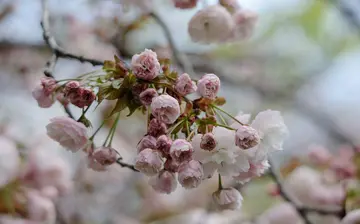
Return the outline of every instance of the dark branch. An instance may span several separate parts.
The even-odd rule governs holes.
[[[278,188],[280,194],[284,200],[292,204],[293,206],[304,220],[306,224],[312,224],[312,222],[308,219],[307,214],[310,213],[316,213],[322,215],[332,215],[340,217],[343,217],[343,211],[341,210],[327,210],[315,208],[311,208],[299,205],[293,201],[289,195],[284,188],[276,172],[273,167],[272,161],[269,159],[270,168],[269,169],[269,173],[271,177],[272,177]]]
[[[132,165],[125,163],[121,161],[122,159],[121,158],[116,161],[117,163],[118,164],[122,167],[128,168],[136,172],[140,172],[136,169],[135,169],[134,165]]]

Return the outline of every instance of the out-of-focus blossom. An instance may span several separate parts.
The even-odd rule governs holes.
[[[178,101],[174,98],[168,95],[161,95],[159,96],[154,98],[151,104],[151,111],[154,117],[158,120],[167,124],[171,124],[175,122],[180,115],[180,107]]]
[[[133,72],[137,78],[145,80],[151,80],[155,78],[159,75],[161,69],[160,64],[157,58],[157,54],[151,50],[147,49],[144,49],[146,50],[139,54],[135,54],[132,58],[131,65]]]
[[[153,136],[147,135],[148,136],[144,136],[140,141],[137,146],[138,153],[139,152],[140,152],[145,149],[148,148],[152,149],[156,149],[156,145],[157,141]]]
[[[284,202],[269,209],[257,218],[256,223],[261,224],[299,224],[303,223],[301,218],[298,214],[295,208],[291,204],[287,203]]]
[[[309,152],[308,154],[310,161],[316,164],[321,165],[325,165],[329,163],[332,158],[332,156],[328,150],[328,149],[325,148],[320,146],[313,146],[309,148]]]
[[[360,209],[355,209],[357,210],[354,210],[350,212],[341,220],[341,224],[356,224],[360,223]]]
[[[186,73],[180,75],[176,81],[175,85],[175,89],[180,95],[184,96],[188,94],[190,94],[196,91],[197,90],[197,86],[195,84],[192,80],[190,76]]]
[[[218,92],[220,88],[220,79],[214,74],[206,74],[197,82],[198,92],[202,97],[210,99],[215,99]]]
[[[353,162],[354,153],[352,149],[348,148],[341,148],[337,156],[333,157],[333,158],[330,163],[330,169],[334,171],[338,179],[344,179],[353,177],[356,173],[356,167],[354,163]]]
[[[17,175],[19,170],[20,162],[19,154],[15,145],[14,142],[4,137],[0,137],[0,188],[7,184],[11,181],[16,178]]]
[[[170,150],[170,154],[172,159],[176,161],[181,163],[182,162],[191,160],[193,152],[194,152],[192,145],[187,141],[183,139],[176,139],[172,144]]]
[[[46,126],[48,136],[54,140],[67,149],[72,150],[70,151],[75,152],[84,147],[88,141],[87,132],[85,125],[70,118],[66,117],[56,117],[50,120],[52,121]]]
[[[235,23],[230,13],[223,6],[217,5],[212,5],[200,10],[193,16],[189,22],[188,27],[188,32],[192,40],[196,42],[209,43],[213,43],[226,42],[235,30]]]
[[[240,208],[242,204],[243,197],[241,195],[239,191],[233,188],[223,188],[225,189],[221,189],[213,193],[213,195],[212,195],[214,203],[218,209],[223,210],[235,210]]]
[[[235,23],[235,28],[231,38],[229,39],[236,40],[243,40],[249,38],[252,34],[256,23],[258,18],[256,13],[252,11],[248,10],[240,9],[233,14],[233,19]]]
[[[176,8],[184,9],[188,9],[196,7],[196,5],[198,1],[199,0],[173,0],[174,4]]]
[[[139,98],[141,102],[143,105],[147,106],[151,105],[152,100],[153,98],[158,96],[158,94],[156,90],[152,88],[149,88],[145,90],[139,95]]]
[[[153,176],[160,172],[163,166],[163,161],[160,155],[160,153],[155,150],[153,150],[149,148],[143,150],[137,155],[135,163],[135,168],[146,175],[151,176]]]
[[[236,176],[232,177],[235,178],[233,179],[241,183],[245,183],[251,180],[252,178],[261,176],[269,167],[270,166],[267,160],[262,160],[264,161],[254,162],[250,161],[250,167],[248,171],[246,172],[241,172]]]
[[[153,6],[153,0],[121,0],[121,2],[123,5],[136,7],[140,9],[140,10],[144,12],[148,12],[152,10]]]
[[[3,224],[37,224],[39,223],[31,220],[19,218],[13,217],[9,215],[1,215],[0,218],[0,223]]]
[[[178,180],[181,185],[186,189],[195,188],[199,186],[202,180],[204,175],[202,166],[201,165],[198,161],[192,160],[191,161],[181,164],[178,171]]]
[[[33,190],[29,190],[27,193],[27,200],[28,215],[30,220],[36,221],[42,223],[55,223],[56,216],[55,207],[52,201],[49,199],[40,195],[37,191]]]
[[[152,186],[154,190],[160,193],[164,193],[169,194],[174,191],[176,190],[177,185],[177,181],[174,173],[164,170],[163,170],[156,176],[150,178],[149,183]]]

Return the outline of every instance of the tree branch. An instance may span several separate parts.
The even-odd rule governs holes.
[[[327,210],[315,208],[311,208],[299,205],[293,201],[283,186],[275,170],[274,170],[272,161],[269,159],[270,168],[269,169],[269,173],[272,178],[276,184],[278,188],[280,194],[284,200],[292,204],[299,214],[304,220],[306,224],[312,224],[312,222],[308,219],[307,214],[310,213],[316,213],[322,215],[332,215],[336,216],[341,217],[344,215],[342,210]]]
[[[140,172],[136,169],[135,169],[134,165],[132,165],[125,163],[121,161],[123,159],[121,158],[116,161],[117,163],[118,164],[122,167],[128,168],[136,172]]]

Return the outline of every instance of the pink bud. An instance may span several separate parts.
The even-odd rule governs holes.
[[[181,164],[174,160],[170,158],[167,158],[165,163],[164,166],[164,170],[166,170],[172,172],[178,172],[179,167]]]
[[[92,154],[93,159],[100,164],[104,166],[108,166],[113,164],[116,162],[117,158],[117,154],[116,150],[110,147],[100,147],[94,150],[96,151]]]
[[[159,73],[161,69],[160,64],[157,58],[157,54],[151,50],[147,49],[144,49],[146,50],[139,54],[135,54],[132,58],[131,65],[133,72],[137,78],[145,80],[151,80],[158,76]]]
[[[147,148],[154,149],[156,149],[156,143],[157,139],[152,136],[148,135],[146,136],[144,136],[138,144],[137,147],[138,153]]]
[[[148,134],[152,136],[157,137],[161,135],[166,134],[167,130],[167,127],[165,123],[161,122],[160,121],[156,119],[152,119],[149,124],[148,129]]]
[[[158,96],[158,94],[156,90],[152,88],[149,88],[147,89],[142,92],[141,93],[139,97],[140,97],[140,100],[143,105],[148,106],[151,104],[153,98]]]
[[[37,102],[39,107],[43,108],[47,108],[51,107],[54,102],[53,96],[51,95],[46,94],[43,87],[39,85],[32,91],[32,95],[33,97]]]
[[[90,106],[92,103],[96,98],[96,96],[92,89],[86,88],[84,88],[83,90],[82,88],[81,97],[83,105],[88,106]]]
[[[178,175],[178,180],[181,185],[186,189],[195,188],[199,186],[202,180],[204,175],[202,166],[201,165],[198,161],[192,160],[187,163],[186,162],[182,164],[179,168]]]
[[[193,16],[189,22],[188,27],[188,32],[192,40],[196,42],[211,43],[226,42],[233,33],[235,28],[235,23],[232,18],[231,14],[223,6],[217,5],[213,5],[207,7],[200,10]]]
[[[216,147],[217,143],[213,134],[211,133],[207,133],[205,134],[201,137],[200,148],[208,151],[212,151]]]
[[[178,118],[180,115],[180,107],[178,101],[174,98],[168,95],[161,95],[159,96],[154,98],[151,104],[151,110],[154,117],[158,120],[167,124],[171,124],[175,122]]]
[[[65,95],[65,96],[69,96],[71,94],[75,92],[77,92],[77,91],[80,87],[80,83],[76,81],[70,81],[68,82],[67,82],[63,91]]]
[[[198,1],[199,0],[173,0],[174,4],[176,8],[185,9],[190,9],[196,7],[196,5]]]
[[[50,120],[52,121],[46,126],[48,136],[54,140],[67,149],[72,150],[70,151],[75,152],[82,148],[86,145],[88,139],[87,134],[87,129],[83,124],[72,119],[67,117],[56,117]]]
[[[257,131],[253,128],[249,126],[242,125],[237,129],[235,137],[235,144],[242,149],[247,149],[252,148],[257,145],[258,145],[260,141],[260,137]]]
[[[159,152],[156,151],[149,148],[143,150],[137,155],[135,164],[135,168],[146,175],[151,176],[153,176],[160,172],[160,169],[161,171],[163,165],[163,161],[161,157]]]
[[[176,190],[177,185],[177,181],[174,173],[164,170],[163,170],[156,176],[150,178],[149,183],[152,186],[154,190],[160,193],[164,193],[169,194],[174,191]]]
[[[161,135],[157,140],[156,145],[156,149],[161,152],[164,157],[168,157],[170,154],[170,149],[172,144],[172,140],[166,135]]]
[[[194,151],[192,145],[187,141],[183,139],[176,139],[172,144],[170,150],[170,154],[172,158],[178,162],[190,161],[192,157],[192,155]]]
[[[197,85],[198,89],[198,92],[202,97],[210,99],[215,99],[220,87],[220,79],[214,74],[206,74],[199,80]]]
[[[44,92],[47,96],[48,95],[52,94],[55,90],[57,86],[56,80],[50,77],[45,77],[41,78],[41,85],[43,86]]]
[[[175,88],[175,89],[180,95],[184,96],[191,93],[195,92],[197,90],[197,86],[195,84],[191,79],[189,75],[187,73],[183,73],[185,74],[180,75],[176,81]]]
[[[221,210],[235,210],[240,208],[242,203],[243,198],[241,195],[239,191],[233,188],[224,188],[213,193],[212,198],[213,196],[213,200],[217,208]]]

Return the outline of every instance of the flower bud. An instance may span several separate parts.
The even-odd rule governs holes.
[[[166,170],[172,172],[178,172],[179,167],[181,164],[174,160],[170,158],[167,158],[165,163],[164,164],[164,170]]]
[[[83,88],[81,92],[81,97],[82,105],[86,106],[90,106],[92,103],[96,98],[96,96],[92,89],[87,88]]]
[[[195,188],[199,186],[202,180],[204,175],[202,166],[201,166],[200,162],[193,160],[192,160],[187,163],[186,162],[180,165],[178,173],[178,180],[181,185],[186,189]]]
[[[258,145],[260,141],[260,137],[257,131],[253,128],[249,126],[242,125],[237,129],[235,137],[235,144],[242,149],[247,149],[252,148],[257,145]]]
[[[45,92],[43,87],[39,86],[37,86],[32,92],[33,99],[34,98],[37,102],[39,107],[43,108],[47,108],[51,107],[54,102],[53,96],[51,95],[47,95]]]
[[[163,161],[161,157],[159,152],[156,151],[149,148],[143,150],[137,155],[135,164],[135,168],[141,172],[148,176],[153,176],[160,172],[160,169],[161,171],[163,165]]]
[[[157,140],[153,136],[147,135],[148,136],[144,136],[140,141],[137,146],[138,153],[147,148],[154,149],[156,149],[156,144]]]
[[[149,124],[148,129],[148,135],[150,135],[156,137],[160,136],[161,135],[166,134],[167,130],[167,127],[165,123],[161,122],[160,121],[156,119],[152,119]]]
[[[191,38],[195,42],[209,43],[213,43],[226,42],[234,31],[235,27],[235,23],[232,18],[231,14],[222,6],[218,5],[212,5],[200,10],[193,16],[189,22],[188,27],[188,32]]]
[[[170,149],[172,144],[172,140],[166,135],[161,135],[157,140],[156,145],[156,149],[161,152],[164,157],[168,157],[170,154]]]
[[[42,78],[41,79],[41,84],[43,88],[45,94],[48,95],[52,94],[55,90],[57,86],[56,80],[50,77],[44,77]]]
[[[80,89],[80,83],[77,81],[70,81],[68,82],[67,82],[63,91],[66,97],[67,96],[68,96],[73,93],[77,91],[78,89],[79,87]]]
[[[185,74],[180,75],[176,81],[175,88],[175,89],[180,95],[184,96],[188,94],[190,94],[196,91],[197,90],[197,86],[195,84],[191,79],[189,75],[187,73],[183,73]]]
[[[177,185],[177,181],[174,173],[164,170],[163,170],[156,176],[150,178],[149,183],[156,192],[169,194],[172,192],[176,190]]]
[[[187,141],[183,139],[176,139],[172,144],[170,150],[170,154],[171,158],[181,163],[185,161],[190,161],[192,157],[193,152],[194,152],[192,145]]]
[[[213,196],[213,200],[217,208],[221,210],[235,210],[239,208],[240,208],[243,199],[239,191],[233,188],[224,188],[213,193],[212,198]]]
[[[205,134],[201,137],[200,148],[208,151],[212,151],[216,147],[217,143],[213,134],[211,133],[207,133]]]
[[[152,100],[153,98],[158,96],[158,94],[156,90],[152,88],[149,88],[147,89],[142,92],[141,93],[139,97],[140,98],[140,102],[145,106],[147,106],[151,105]]]
[[[199,80],[197,85],[198,89],[198,93],[203,97],[209,99],[215,99],[220,87],[220,79],[214,74],[206,74]]]
[[[151,50],[145,49],[146,50],[139,54],[135,54],[132,58],[131,65],[133,72],[137,78],[145,80],[151,80],[158,76],[159,73],[161,69],[160,64],[157,58],[157,54]]]
[[[100,164],[104,166],[108,166],[113,164],[116,162],[117,158],[117,154],[116,150],[110,147],[100,147],[94,150],[96,151],[92,154],[93,159]]]
[[[178,118],[180,115],[180,107],[178,101],[174,98],[168,95],[161,95],[159,96],[154,98],[151,104],[151,108],[152,114],[156,119],[167,124],[171,124],[175,122]]]
[[[174,4],[176,8],[185,9],[190,9],[196,7],[196,5],[198,1],[199,0],[173,0]]]

